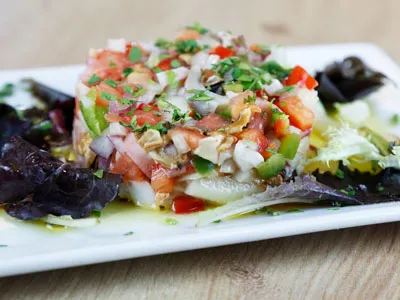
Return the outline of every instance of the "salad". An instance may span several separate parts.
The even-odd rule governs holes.
[[[320,203],[340,206],[398,200],[399,190],[400,148],[397,144],[397,134],[386,119],[370,122],[374,116],[369,99],[392,83],[384,75],[374,71],[356,57],[328,66],[314,77],[301,66],[287,64],[284,47],[275,45],[247,44],[243,36],[225,32],[213,32],[196,24],[183,29],[174,40],[158,39],[154,42],[127,42],[123,39],[109,40],[105,49],[90,49],[85,72],[78,79],[75,99],[32,81],[30,90],[40,98],[49,99],[50,90],[57,101],[45,101],[40,118],[12,105],[11,96],[4,87],[4,110],[0,122],[9,131],[0,141],[4,144],[0,165],[0,193],[9,193],[0,201],[9,215],[22,219],[42,219],[50,223],[72,226],[77,219],[92,219],[113,200],[124,199],[146,209],[173,211],[177,214],[198,213],[198,226],[283,203]],[[46,121],[47,129],[34,135],[31,129]],[[22,181],[29,182],[25,190],[18,188]],[[366,107],[369,116],[361,116]],[[43,93],[36,93],[40,86]]]

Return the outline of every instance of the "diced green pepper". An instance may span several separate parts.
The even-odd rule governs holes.
[[[230,83],[225,83],[223,84],[223,88],[225,92],[225,93],[229,91],[237,93],[243,92],[243,85],[241,83],[229,82]]]
[[[230,120],[232,119],[232,117],[229,105],[222,105],[218,107],[217,106],[216,113],[218,114],[224,118]]]
[[[100,136],[103,130],[108,127],[108,124],[104,117],[105,114],[108,113],[108,107],[98,106],[97,107],[95,103],[97,95],[96,89],[92,88],[86,96],[85,101],[80,100],[80,109],[86,124],[90,131],[93,136]]]
[[[285,157],[281,154],[276,154],[272,156],[267,160],[259,164],[256,169],[258,174],[261,178],[266,179],[274,177],[278,175],[285,167],[286,162]]]
[[[297,150],[299,146],[301,138],[298,134],[293,133],[287,135],[281,140],[281,144],[279,148],[278,153],[282,154],[285,158],[290,159],[290,160],[294,158],[297,152]]]
[[[192,160],[195,170],[201,175],[206,175],[217,167],[217,166],[210,161],[203,158],[199,156],[194,156],[193,160]]]

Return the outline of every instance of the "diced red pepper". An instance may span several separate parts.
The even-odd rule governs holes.
[[[173,207],[176,214],[183,214],[196,212],[201,211],[203,211],[205,207],[205,203],[204,200],[196,198],[191,196],[185,195],[181,195],[176,197],[173,201]]]
[[[173,60],[178,60],[178,58],[174,56],[167,58],[159,62],[160,63],[156,66],[159,68],[164,71],[172,70],[171,63]],[[181,60],[180,63],[182,63]]]
[[[213,49],[208,53],[211,54],[219,55],[220,59],[224,59],[233,56],[234,54],[233,50],[229,48],[221,46],[217,46],[217,47]]]
[[[284,83],[289,86],[292,85],[300,84],[300,86],[305,87],[309,89],[313,89],[318,86],[318,82],[304,69],[300,66],[294,66],[293,70]]]
[[[296,96],[287,97],[277,100],[279,101],[273,102],[284,112],[289,116],[290,124],[304,131],[304,130],[311,129],[314,121],[314,114],[311,109],[310,109],[304,105],[300,98]]]

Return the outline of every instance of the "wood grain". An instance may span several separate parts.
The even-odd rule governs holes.
[[[400,299],[400,223],[393,223],[284,238],[258,242],[129,260],[0,279],[0,299],[236,299]],[[130,0],[114,1],[99,0],[95,1],[52,1],[48,0],[14,1],[0,0],[1,7],[0,14],[0,68],[18,68],[83,63],[89,47],[102,47],[109,36],[144,40],[162,36],[172,36],[178,27],[196,20],[209,27],[243,33],[253,42],[294,44],[349,42],[373,42],[384,48],[396,59],[400,61],[400,41],[398,37],[400,1],[383,0],[379,1],[353,0],[324,1],[320,0],[242,1],[195,0],[189,1],[134,1]]]

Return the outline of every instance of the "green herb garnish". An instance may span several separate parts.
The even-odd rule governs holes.
[[[254,96],[249,95],[245,100],[244,98],[244,103],[255,103],[256,99],[256,94],[252,95]]]
[[[134,234],[134,232],[132,231],[125,233],[124,236],[130,236]]]
[[[171,48],[174,44],[174,43],[169,41],[165,39],[160,38],[156,40],[155,45],[156,46],[163,49],[167,49]]]
[[[93,173],[96,177],[101,179],[102,177],[103,179],[104,171],[105,170],[100,169],[98,170]]]
[[[392,125],[398,125],[400,120],[400,118],[398,114],[394,114],[396,115],[393,115],[390,121]]]
[[[276,92],[275,94],[279,95],[285,93],[289,93],[293,91],[294,91],[295,87],[296,86],[287,86],[285,87],[284,87],[281,89],[277,91]]]
[[[114,101],[118,100],[118,97],[116,95],[109,93],[101,91],[100,96],[101,99],[108,101]]]
[[[181,66],[181,64],[179,60],[173,59],[175,60],[172,60],[170,64],[171,68],[177,68]]]
[[[201,34],[205,34],[205,33],[209,32],[209,30],[203,27],[197,22],[195,22],[193,26],[189,26],[186,28],[190,29],[195,30]]]
[[[217,221],[213,221],[213,223],[221,223],[221,220],[215,220]]]
[[[130,49],[129,56],[129,60],[133,63],[135,63],[141,60],[142,52],[138,47],[134,46]]]
[[[129,67],[124,69],[122,74],[124,78],[125,77],[126,77],[133,72],[133,69]]]
[[[207,94],[205,90],[201,90],[191,89],[193,90],[188,90],[187,93],[193,94],[195,94],[188,99],[190,101],[207,101],[214,100],[212,99],[214,98]]]
[[[97,210],[93,210],[92,213],[95,217],[101,217],[101,211]]]
[[[92,75],[88,81],[88,84],[91,85],[92,85],[101,81],[101,78],[96,75],[97,74],[92,74]]]
[[[6,84],[0,89],[0,97],[7,97],[12,95],[14,91],[14,85],[10,83]]]
[[[114,88],[118,87],[117,86],[117,82],[111,79],[105,79],[104,82],[110,86]]]
[[[137,103],[137,101],[132,99],[126,98],[120,98],[119,100],[121,104],[127,105],[131,105]]]
[[[148,106],[147,106],[143,108],[142,111],[147,112],[151,111],[152,107]]]
[[[335,174],[335,176],[339,178],[339,179],[343,179],[344,177],[344,172],[340,169],[338,169]]]
[[[285,211],[288,213],[300,213],[305,212],[303,210],[299,209],[292,209]]]
[[[279,211],[275,211],[269,210],[268,213],[268,215],[273,216],[279,216],[280,214],[280,212]]]
[[[175,44],[175,50],[178,54],[189,53],[194,53],[200,50],[201,50],[201,48],[197,42],[196,40],[190,39],[189,40],[181,41],[177,41]]]
[[[165,219],[165,223],[168,225],[174,226],[175,225],[179,224],[179,223],[176,219],[170,218],[169,217]]]
[[[134,93],[134,91],[132,87],[124,85],[123,88],[125,92],[130,94],[133,95]]]
[[[174,108],[173,110],[172,119],[173,123],[174,123],[178,122],[182,120],[184,123],[191,119],[190,115],[190,111],[186,111],[185,113],[181,113],[181,110],[177,108]]]

